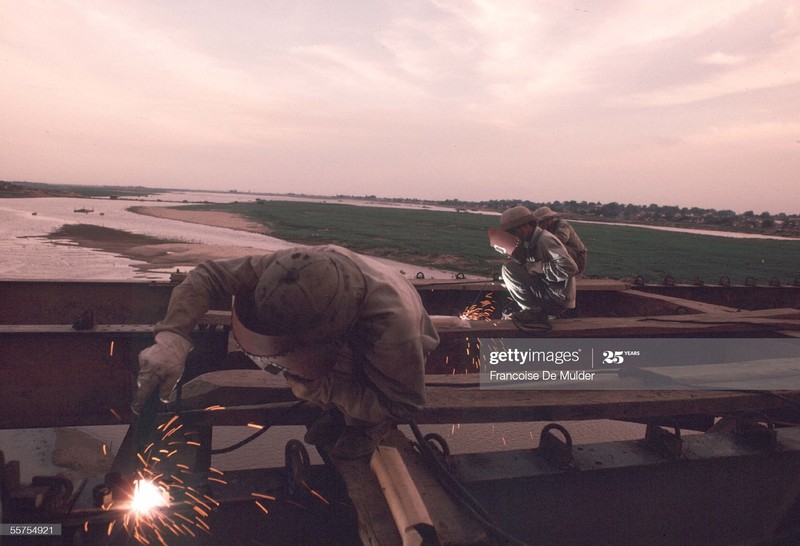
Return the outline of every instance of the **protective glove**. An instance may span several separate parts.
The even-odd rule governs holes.
[[[156,334],[155,339],[156,343],[140,352],[139,357],[139,371],[137,379],[137,390],[131,408],[137,416],[147,400],[155,389],[159,386],[159,397],[162,402],[168,402],[170,393],[174,390],[184,371],[186,357],[193,345],[179,334],[167,331],[163,331]]]

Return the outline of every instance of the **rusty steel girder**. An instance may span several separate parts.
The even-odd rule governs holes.
[[[0,429],[115,424],[130,421],[130,404],[138,368],[138,352],[153,343],[152,325],[99,325],[90,330],[77,331],[66,325],[0,325]],[[199,348],[192,357],[202,361],[186,365],[193,374],[207,371],[223,360],[227,351],[228,329],[224,327],[211,327],[195,334],[195,346]]]

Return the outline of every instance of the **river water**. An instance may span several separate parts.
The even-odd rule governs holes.
[[[88,223],[150,236],[210,244],[244,246],[270,251],[285,247],[290,243],[264,235],[140,215],[124,210],[134,205],[167,206],[191,202],[225,202],[251,200],[242,194],[220,193],[171,193],[133,200],[61,198],[3,199],[0,203],[0,279],[124,280],[167,280],[170,271],[142,271],[134,261],[109,253],[54,242],[44,236],[65,224]],[[422,427],[424,432],[436,432],[447,439],[453,453],[534,448],[544,423],[514,423],[473,425],[453,423],[448,425]],[[232,453],[215,456],[211,464],[222,470],[282,466],[285,443],[292,438],[302,438],[304,429],[297,427],[282,427],[265,433],[256,441]],[[52,474],[56,472],[48,458],[53,446],[53,432],[48,430],[0,431],[0,448],[6,453],[6,460],[23,460],[23,480],[35,474]],[[576,444],[642,438],[644,433],[643,425],[604,421],[564,422]],[[246,427],[220,427],[214,430],[214,448],[226,447],[251,434],[254,430]],[[112,452],[119,446],[127,427],[123,426],[82,427],[108,445]],[[437,270],[424,270],[428,278],[451,278],[451,273]],[[313,463],[319,461],[312,449]],[[79,208],[93,212],[75,212]]]

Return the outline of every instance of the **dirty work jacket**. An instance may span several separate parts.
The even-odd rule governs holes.
[[[577,266],[562,243],[550,232],[536,226],[531,238],[524,242],[524,264],[512,259],[504,263],[502,271],[504,282],[514,300],[524,309],[542,308],[549,312],[554,312],[575,307],[576,289],[576,282],[574,277],[577,273]],[[533,272],[537,263],[541,268],[541,273]]]
[[[564,219],[556,218],[548,230],[556,236],[563,244],[578,267],[578,273],[582,273],[586,267],[586,262],[587,248],[580,238],[571,224]]]
[[[332,376],[307,388],[305,399],[316,398],[321,406],[335,405],[347,415],[363,421],[377,421],[387,413],[391,416],[400,413],[395,406],[419,409],[425,404],[424,368],[426,357],[439,344],[439,337],[421,302],[418,292],[409,281],[378,261],[334,245],[324,245],[315,249],[343,254],[359,267],[366,280],[366,297],[356,322],[346,336],[356,367],[360,367],[375,389],[359,384],[352,384]],[[155,332],[172,331],[187,338],[197,322],[208,310],[210,301],[255,289],[261,274],[273,261],[272,254],[203,262],[190,272],[185,280],[173,290],[166,317],[155,326]]]

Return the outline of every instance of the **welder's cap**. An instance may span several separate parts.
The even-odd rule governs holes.
[[[559,214],[546,206],[542,206],[533,211],[533,216],[535,221],[539,221],[559,216]]]
[[[345,256],[335,252],[311,247],[276,252],[272,261],[263,272],[255,289],[235,295],[232,316],[232,331],[239,345],[258,366],[274,372],[282,370],[307,379],[313,379],[325,374],[332,368],[342,347],[340,339],[356,322],[366,295],[366,281],[359,267]]]
[[[533,214],[527,207],[520,205],[505,210],[501,215],[500,220],[500,229],[504,231],[510,230],[521,225],[535,221]]]
[[[359,267],[347,257],[334,251],[310,247],[282,250],[275,253],[271,262],[261,275],[252,296],[245,297],[253,307],[250,311],[254,331],[271,336],[285,336],[293,338],[304,344],[323,342],[339,338],[351,328],[357,319],[366,296],[366,281]]]

